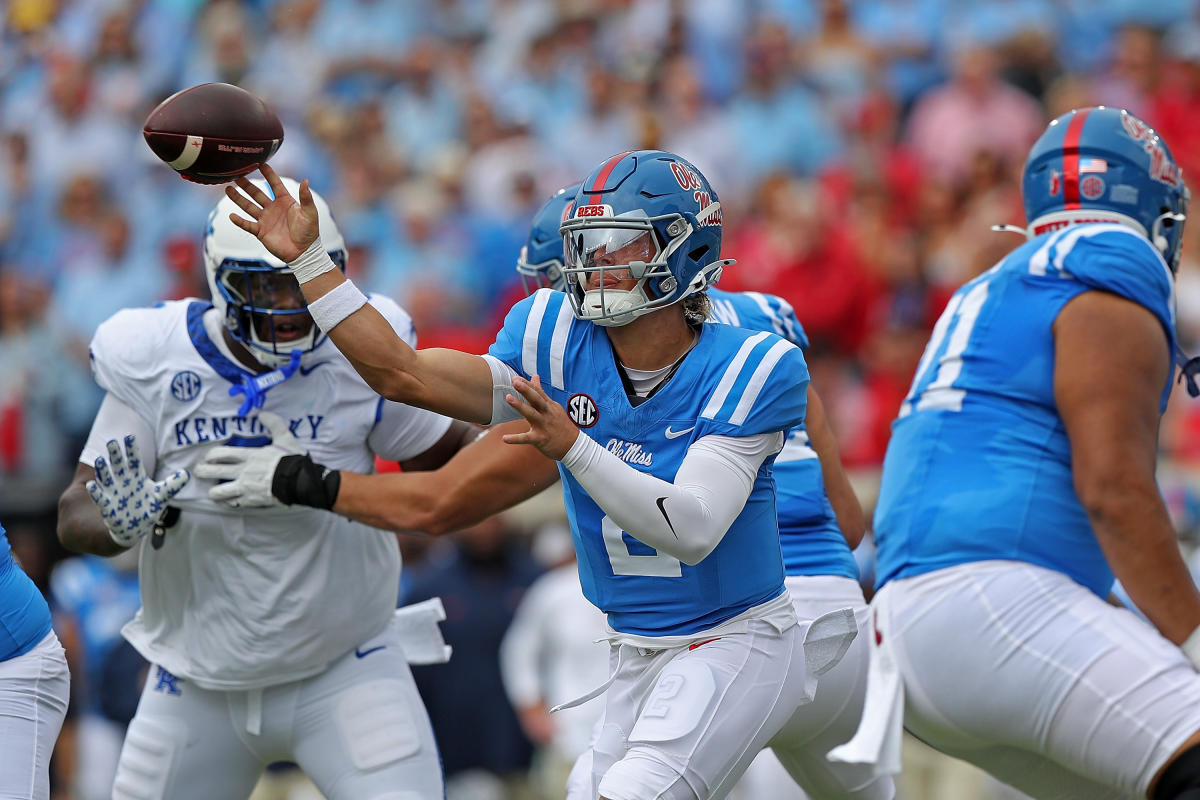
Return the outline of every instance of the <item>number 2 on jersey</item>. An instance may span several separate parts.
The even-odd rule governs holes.
[[[623,537],[623,530],[605,514],[601,522],[602,534],[608,556],[614,575],[662,577],[681,577],[681,562],[672,556],[657,552],[653,555],[636,555],[631,553]]]
[[[988,279],[983,279],[966,291],[957,293],[951,299],[935,325],[933,332],[917,367],[909,393],[900,409],[900,417],[906,416],[913,411],[934,409],[961,411],[965,390],[953,388],[953,383],[960,375],[963,365],[962,356],[968,345],[970,337],[988,295]],[[931,382],[929,374],[936,360],[938,368]]]

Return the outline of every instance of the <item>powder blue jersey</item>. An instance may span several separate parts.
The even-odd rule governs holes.
[[[539,375],[547,395],[563,406],[582,431],[637,470],[672,482],[690,444],[707,435],[746,436],[789,429],[803,422],[809,373],[799,348],[777,335],[721,325],[703,325],[698,341],[663,388],[635,407],[629,403],[605,329],[574,317],[565,294],[543,288],[512,308],[489,354],[524,376]],[[784,573],[778,537],[771,457],[760,468],[745,507],[713,552],[694,567],[652,549],[618,527],[598,507],[569,472],[560,466],[566,507],[576,547],[582,587],[587,598],[607,614],[616,631],[651,636],[690,634],[703,631],[782,594]]]
[[[1116,294],[1146,307],[1160,319],[1170,351],[1175,352],[1173,276],[1151,243],[1131,230],[1111,223],[1074,226],[1035,238],[957,291],[937,322],[895,424],[886,455],[874,526],[878,550],[878,584],[962,563],[993,559],[1025,561],[1059,571],[1104,597],[1114,579],[1073,487],[1069,440],[1053,396],[1055,352],[1051,326],[1066,303],[1083,292],[1098,290]],[[1171,380],[1162,389],[1161,410],[1165,408]]]
[[[776,458],[774,469],[780,537],[786,573],[790,575],[838,575],[858,579],[858,568],[826,494],[818,454],[811,448],[806,427],[801,425],[789,431],[783,451]],[[778,296],[753,292],[727,292],[711,287],[708,291],[715,321],[752,330],[765,330],[777,333],[807,352],[809,341],[790,304]]]
[[[51,616],[47,603],[34,583],[15,562],[4,528],[0,525],[0,662],[25,654],[39,643],[51,631]]]

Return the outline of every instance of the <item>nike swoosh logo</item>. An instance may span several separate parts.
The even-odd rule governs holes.
[[[361,659],[375,652],[386,648],[386,646],[375,646],[377,647],[370,648],[364,651],[357,648],[355,650],[355,654],[358,659]]]
[[[673,439],[684,435],[694,430],[695,426],[693,426],[677,431],[672,430],[671,426],[667,426],[664,434],[667,439]]]
[[[319,362],[315,364],[310,367],[306,368],[302,365],[299,367],[299,371],[302,376],[306,376],[320,367],[328,363],[328,360],[323,362]]]
[[[665,500],[668,498],[664,496],[657,498],[656,502],[658,507],[668,526],[678,540],[678,535],[674,530],[673,526],[665,509]]]

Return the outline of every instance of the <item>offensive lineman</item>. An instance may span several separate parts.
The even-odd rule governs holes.
[[[313,322],[293,277],[259,243],[228,221],[233,202],[223,198],[210,215],[204,255],[213,302],[187,300],[120,312],[98,328],[91,349],[95,379],[107,391],[72,483],[60,499],[59,538],[72,550],[111,555],[151,533],[140,559],[142,608],[123,633],[153,666],[135,717],[128,730],[113,790],[114,799],[247,797],[266,764],[283,759],[297,762],[327,797],[348,800],[432,800],[443,796],[441,772],[431,728],[405,660],[444,660],[435,607],[394,612],[401,563],[394,535],[308,508],[234,511],[207,498],[208,485],[191,480],[187,468],[215,444],[254,448],[289,433],[331,465],[367,472],[377,454],[419,470],[442,464],[469,433],[468,427],[426,411],[384,401],[366,386]],[[395,336],[415,341],[408,314],[384,297],[369,300]],[[312,196],[331,258],[344,264],[344,246],[323,199]],[[295,181],[276,182],[274,191],[296,191]]]
[[[901,724],[935,748],[969,761],[1036,798],[1195,800],[1200,794],[1200,597],[1186,569],[1154,475],[1159,418],[1170,394],[1176,353],[1174,286],[1189,195],[1165,143],[1145,123],[1123,110],[1100,107],[1074,110],[1055,120],[1033,146],[1024,168],[1023,191],[1029,241],[953,295],[932,333],[888,445],[875,521],[880,589],[872,601],[876,629],[872,684],[861,729],[839,757],[874,759],[896,744]],[[1105,601],[1116,574],[1153,627]]]

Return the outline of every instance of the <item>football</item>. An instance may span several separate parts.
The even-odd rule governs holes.
[[[149,115],[144,125],[143,134],[151,150],[185,179],[202,184],[224,183],[251,172],[270,159],[283,141],[284,133],[281,121],[264,101],[248,91],[227,83],[205,83],[185,89],[165,99]]]

